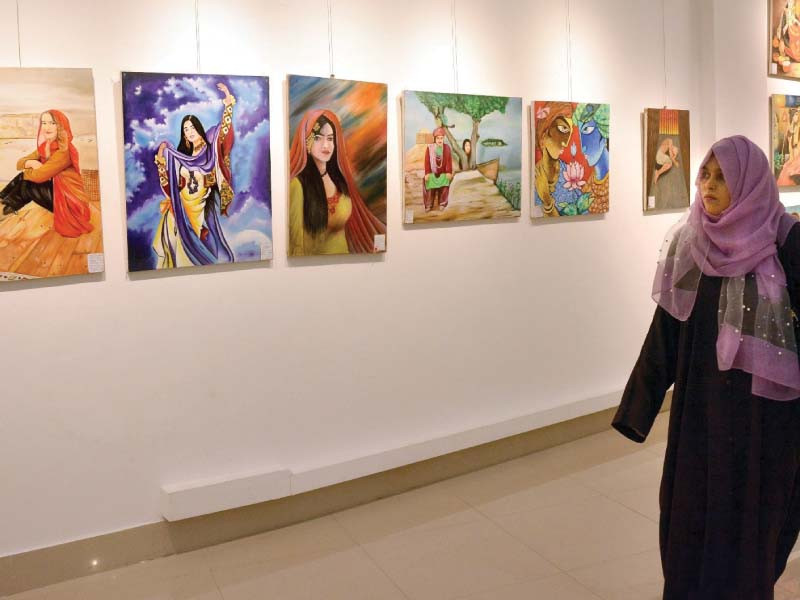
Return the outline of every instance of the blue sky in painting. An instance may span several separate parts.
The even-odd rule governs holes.
[[[220,217],[224,232],[238,260],[257,260],[261,258],[261,248],[271,248],[271,195],[269,139],[270,135],[270,118],[268,100],[268,79],[264,77],[143,73],[123,73],[124,153],[128,228],[129,264],[131,270],[154,269],[156,257],[151,247],[160,216],[159,205],[163,198],[153,160],[159,144],[164,140],[176,147],[179,141],[181,119],[188,114],[196,115],[207,129],[219,123],[223,109],[222,100],[224,95],[216,86],[218,82],[226,84],[236,99],[233,116],[235,137],[231,158],[235,196],[227,217]]]

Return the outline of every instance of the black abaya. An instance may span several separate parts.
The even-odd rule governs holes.
[[[719,371],[716,353],[718,307],[722,278],[701,277],[696,300],[690,319],[681,323],[658,306],[638,360],[634,368],[612,425],[626,436],[641,443],[648,434],[669,386],[675,383],[660,494],[660,548],[665,581],[664,600],[772,600],[774,584],[783,571],[800,529],[800,401],[772,401],[751,394],[751,375],[738,370]],[[795,225],[779,251],[794,311],[800,315],[800,224]]]

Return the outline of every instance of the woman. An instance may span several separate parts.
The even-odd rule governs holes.
[[[464,154],[465,158],[464,163],[461,167],[461,170],[468,170],[471,168],[472,160],[472,145],[470,139],[465,138],[462,143],[462,150]]]
[[[675,383],[660,496],[660,549],[665,580],[664,599],[770,599],[800,530],[800,374],[792,314],[800,309],[800,229],[781,205],[766,156],[749,139],[738,136],[717,141],[703,162],[697,182],[698,194],[689,214],[667,236],[653,286],[653,296],[658,304],[652,324],[612,425],[630,439],[641,442],[646,438],[669,386]]]
[[[50,110],[41,114],[37,140],[37,150],[19,160],[16,167],[21,172],[0,191],[0,202],[3,206],[2,215],[7,216],[18,211],[32,201],[54,214],[54,230],[62,236],[74,238],[91,231],[93,227],[90,222],[90,208],[80,172],[78,151],[73,144],[73,136],[69,121],[64,113],[57,110]]]
[[[374,236],[386,234],[386,227],[366,206],[355,183],[346,150],[341,124],[333,111],[317,109],[306,113],[295,131],[290,152],[289,256],[296,256],[322,254],[367,253],[377,252]]]
[[[537,146],[534,182],[535,202],[537,206],[541,208],[542,216],[555,217],[560,216],[557,208],[555,195],[557,185],[562,174],[562,162],[559,158],[566,147],[572,134],[573,125],[571,120],[572,104],[563,102],[545,102],[538,108],[536,118],[536,142]]]
[[[219,219],[219,214],[227,216],[227,210],[233,198],[230,154],[234,139],[232,120],[235,99],[225,84],[219,83],[216,87],[225,94],[221,122],[206,131],[198,118],[193,115],[184,116],[181,123],[180,141],[176,150],[165,141],[160,144],[155,158],[160,184],[166,198],[161,204],[161,217],[152,246],[159,258],[157,268],[168,268],[234,262],[234,255],[225,238]]]
[[[680,152],[679,147],[673,137],[665,136],[658,143],[652,167],[652,182],[648,195],[655,198],[655,204],[650,208],[663,209],[673,209],[685,207],[689,204],[689,194],[685,177],[678,157]]]

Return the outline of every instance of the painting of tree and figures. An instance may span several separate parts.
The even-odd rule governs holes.
[[[609,104],[564,102],[536,101],[533,106],[535,129],[533,156],[535,160],[532,214],[533,218],[548,217],[567,217],[604,213],[609,211],[609,142],[610,108]]]
[[[406,223],[417,223],[518,217],[520,213],[521,187],[521,98],[412,91],[405,91],[403,106],[404,166],[404,202]]]
[[[652,211],[687,208],[690,202],[689,191],[691,185],[689,160],[690,152],[689,111],[664,108],[660,109],[645,109],[644,116],[645,148],[644,175],[645,190],[644,205],[644,212]]]
[[[26,69],[0,68],[0,216],[0,281],[42,278],[99,272],[103,270],[103,248],[99,185],[93,76],[90,69]]]

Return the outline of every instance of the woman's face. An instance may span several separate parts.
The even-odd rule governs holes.
[[[731,202],[730,193],[724,178],[724,175],[716,158],[713,154],[707,162],[701,169],[700,178],[700,185],[702,196],[703,204],[707,213],[713,216],[718,216],[729,207]]]
[[[314,139],[312,143],[310,153],[314,159],[320,162],[327,163],[330,159],[335,148],[335,138],[333,129],[330,123],[325,123],[318,132],[314,134]]]
[[[543,142],[544,148],[548,154],[553,159],[557,159],[561,154],[563,150],[567,145],[571,135],[572,130],[572,126],[566,118],[559,116],[554,121],[548,129],[543,138]]]
[[[183,126],[183,133],[186,140],[193,146],[194,146],[202,139],[194,125],[191,120],[187,120]]]
[[[41,115],[41,130],[44,136],[47,141],[54,141],[57,139],[58,131],[57,123],[51,114],[46,112]]]
[[[467,141],[464,145],[464,149],[465,153],[470,154],[471,152],[471,142]]]

